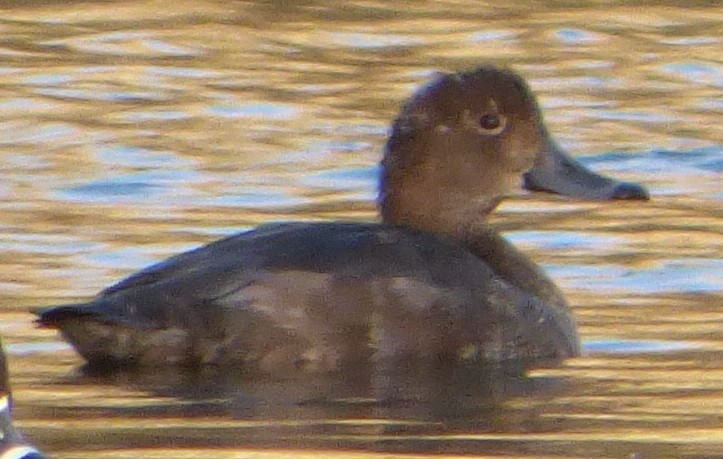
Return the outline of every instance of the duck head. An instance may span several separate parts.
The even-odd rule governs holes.
[[[469,72],[442,75],[427,86],[417,91],[402,107],[393,125],[383,158],[379,198],[382,218],[386,223],[412,226],[437,232],[454,233],[482,222],[506,194],[521,186],[531,190],[539,190],[588,199],[649,199],[646,190],[641,186],[601,176],[584,167],[556,145],[544,125],[542,115],[534,96],[522,78],[511,70],[485,66]]]

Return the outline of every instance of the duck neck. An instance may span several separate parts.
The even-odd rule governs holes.
[[[384,189],[380,196],[380,211],[383,223],[396,226],[405,226],[447,236],[466,241],[471,239],[477,232],[486,227],[487,214],[493,210],[500,201],[501,197],[480,199],[475,202],[470,202],[469,196],[457,196],[444,193],[433,196],[416,194],[412,191],[407,189],[390,192]]]

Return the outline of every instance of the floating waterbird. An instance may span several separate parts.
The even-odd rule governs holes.
[[[379,200],[381,223],[301,222],[268,224],[172,257],[142,270],[105,289],[88,302],[37,309],[41,326],[56,327],[91,365],[238,365],[246,368],[331,370],[346,362],[416,358],[492,362],[565,358],[578,355],[580,348],[575,321],[562,294],[542,270],[486,224],[486,217],[503,198],[522,183],[526,188],[590,199],[649,199],[644,187],[595,174],[572,158],[552,140],[532,92],[522,78],[511,70],[485,66],[471,71],[441,75],[406,100],[394,122],[381,165]]]

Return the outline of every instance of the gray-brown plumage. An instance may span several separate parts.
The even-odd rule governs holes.
[[[217,364],[270,369],[282,367],[330,370],[347,361],[412,357],[486,361],[556,359],[577,355],[580,349],[575,322],[561,293],[541,270],[485,224],[485,218],[504,196],[523,182],[530,188],[596,199],[648,199],[646,191],[638,185],[616,181],[590,172],[559,149],[548,134],[536,101],[522,78],[511,71],[488,66],[467,72],[441,76],[412,96],[403,106],[393,126],[383,160],[379,195],[382,223],[292,223],[268,225],[230,237],[153,265],[106,289],[87,303],[39,309],[39,324],[58,328],[89,363],[157,365]]]

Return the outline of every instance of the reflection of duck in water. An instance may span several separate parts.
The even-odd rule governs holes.
[[[103,291],[88,303],[39,309],[39,324],[56,327],[91,364],[193,364],[243,365],[270,369],[282,366],[328,369],[346,361],[411,357],[492,361],[566,358],[580,352],[575,322],[562,295],[541,269],[484,224],[486,216],[524,178],[525,187],[593,199],[648,199],[647,192],[641,186],[595,175],[568,156],[550,139],[534,97],[521,77],[508,70],[484,67],[467,72],[441,76],[407,100],[393,126],[383,161],[379,198],[383,223],[350,223],[346,222],[269,224],[176,256],[141,271]]]
[[[10,410],[11,404],[11,395],[8,377],[6,358],[0,341],[0,459],[42,459],[45,457],[35,449],[27,444],[23,437],[15,428],[12,423]]]

